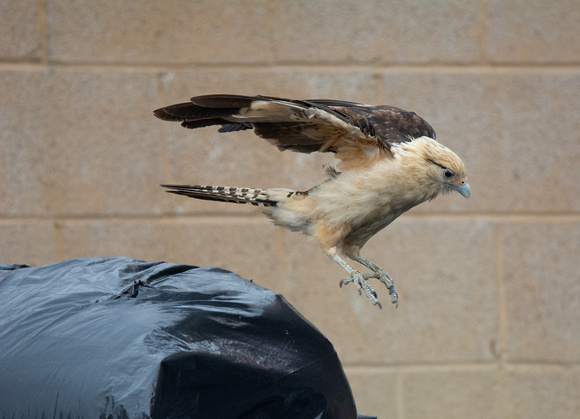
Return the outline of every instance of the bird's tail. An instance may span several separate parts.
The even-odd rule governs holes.
[[[264,189],[221,186],[198,185],[160,185],[169,189],[167,192],[198,199],[245,204],[250,204],[257,206],[269,207],[274,206],[278,203],[281,189],[272,190]],[[293,190],[287,190],[287,193],[293,193]]]

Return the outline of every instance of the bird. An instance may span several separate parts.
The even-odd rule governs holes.
[[[436,141],[436,133],[429,123],[415,113],[387,105],[373,105],[339,100],[321,99],[300,100],[258,95],[211,94],[192,97],[189,102],[175,104],[154,110],[154,115],[161,120],[177,122],[189,129],[218,125],[218,132],[229,133],[249,129],[282,151],[288,150],[301,153],[333,153],[338,162],[336,167],[326,167],[326,176],[314,186],[308,189],[230,187],[226,186],[166,184],[167,192],[197,199],[256,205],[277,225],[304,234],[318,245],[326,255],[349,274],[339,281],[340,286],[353,283],[361,295],[363,291],[372,304],[381,307],[377,294],[369,280],[376,279],[387,287],[392,302],[397,309],[399,296],[387,271],[361,255],[361,249],[369,239],[408,210],[439,195],[455,191],[467,199],[472,195],[465,164],[453,151]],[[368,270],[364,273],[347,263],[345,256]]]

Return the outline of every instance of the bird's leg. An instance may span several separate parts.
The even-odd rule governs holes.
[[[371,285],[366,282],[365,276],[345,262],[337,253],[329,254],[329,257],[338,264],[349,273],[349,276],[343,278],[340,283],[340,287],[353,281],[360,293],[364,291],[366,295],[373,305],[377,305],[382,308],[379,302],[378,302],[376,293]]]
[[[397,309],[398,307],[398,295],[394,287],[394,282],[390,276],[389,276],[388,272],[372,262],[358,254],[354,255],[349,255],[350,258],[366,267],[372,271],[372,273],[366,274],[364,275],[364,279],[376,278],[383,282],[388,289],[391,296],[391,300]]]

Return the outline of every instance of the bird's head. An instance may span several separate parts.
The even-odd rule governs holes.
[[[448,193],[455,190],[465,198],[469,198],[471,194],[470,184],[467,181],[467,171],[465,166],[461,159],[452,151],[446,147],[433,140],[429,145],[424,148],[424,158],[427,165],[427,173],[430,179],[433,181],[434,187],[439,187],[441,193]]]
[[[456,191],[466,198],[469,198],[471,193],[470,187],[467,181],[467,171],[465,166],[461,159],[452,151],[431,138],[427,137],[422,137],[410,142],[401,144],[403,153],[410,173],[413,173],[416,178],[417,183],[421,185],[428,197],[432,199],[440,193],[447,193]]]

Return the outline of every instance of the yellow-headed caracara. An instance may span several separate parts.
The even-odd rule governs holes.
[[[193,97],[190,102],[165,107],[154,111],[155,116],[163,120],[181,122],[182,127],[191,128],[220,125],[220,133],[250,129],[280,149],[304,153],[319,152],[331,152],[340,160],[336,170],[328,169],[328,178],[306,191],[277,188],[264,189],[198,185],[164,185],[173,193],[199,199],[251,204],[263,207],[264,212],[278,225],[305,234],[313,239],[329,257],[346,270],[349,275],[341,280],[340,285],[353,282],[374,304],[378,304],[376,293],[367,280],[373,277],[384,283],[389,290],[392,302],[398,307],[398,298],[393,281],[386,271],[360,255],[360,250],[370,238],[405,212],[422,202],[434,199],[438,194],[456,191],[466,198],[471,195],[465,165],[453,151],[435,141],[435,132],[427,122],[414,113],[390,106],[375,106],[335,100],[294,100],[263,96],[208,95]],[[342,258],[341,253],[372,271],[364,274],[353,268]]]

